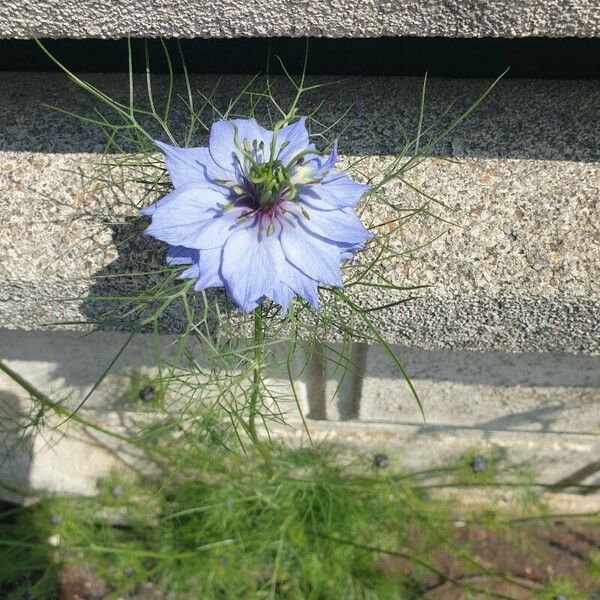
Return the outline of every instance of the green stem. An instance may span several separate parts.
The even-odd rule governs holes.
[[[52,409],[57,415],[67,417],[67,420],[72,420],[84,426],[122,441],[131,444],[135,442],[127,437],[111,431],[92,422],[76,414],[63,406],[58,402],[52,400],[13,370],[4,362],[0,360],[0,371],[3,372],[30,395],[33,399],[43,406]]]
[[[252,389],[249,407],[249,413],[248,432],[253,442],[258,445],[259,441],[256,429],[256,425],[257,407],[260,396],[260,388],[262,375],[263,361],[264,332],[263,313],[262,305],[259,305],[254,312],[254,343],[253,378]]]

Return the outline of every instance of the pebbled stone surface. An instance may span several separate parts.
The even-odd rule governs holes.
[[[390,342],[432,348],[600,354],[600,295],[599,130],[600,91],[597,81],[505,81],[484,107],[435,151],[436,157],[408,174],[408,182],[445,201],[449,208],[437,210],[438,215],[456,223],[454,227],[423,214],[396,236],[397,248],[407,250],[407,257],[390,263],[390,274],[405,285],[431,285],[411,301],[378,314],[378,321]],[[38,329],[56,322],[93,320],[99,308],[92,301],[72,300],[87,294],[126,293],[129,285],[97,277],[140,268],[157,253],[157,246],[146,240],[131,242],[136,224],[126,219],[136,212],[128,198],[91,181],[103,138],[97,132],[41,107],[42,102],[57,103],[66,108],[84,109],[85,103],[60,75],[4,74],[0,77],[5,97],[0,109],[0,327]],[[400,122],[414,128],[421,82],[412,78],[351,78],[338,87],[322,88],[313,101],[327,100],[321,119],[329,124],[350,104],[341,146],[345,164],[361,158],[356,176],[371,174],[389,161],[401,138]],[[485,81],[431,80],[426,121],[435,119],[453,99],[462,107],[483,89]],[[392,184],[385,193],[401,205],[415,205],[415,193],[405,184]],[[126,81],[120,76],[98,76],[93,81],[113,95],[126,93]],[[366,307],[384,304],[390,298],[372,293],[358,298]],[[214,78],[196,78],[193,88],[211,88]],[[225,78],[225,91],[240,85],[239,78]],[[175,331],[182,325],[173,314],[167,328]],[[438,236],[442,236],[418,251],[411,251]],[[382,217],[365,212],[367,222]]]
[[[114,0],[82,2],[71,0],[5,0],[0,6],[0,37],[13,38],[43,37],[102,38],[117,38],[129,35],[143,37],[228,37],[306,36],[335,37],[422,36],[467,37],[523,37],[534,36],[565,37],[569,36],[594,37],[600,33],[600,11],[595,0],[529,0],[522,2],[507,0],[422,0],[418,2],[383,0],[328,0],[324,2],[310,2],[306,0],[273,0],[266,4],[257,0],[210,0],[200,3],[194,0]]]

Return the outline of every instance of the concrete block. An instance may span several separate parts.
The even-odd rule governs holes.
[[[507,463],[527,469],[535,480],[550,485],[581,472],[578,483],[600,483],[598,470],[587,467],[600,464],[598,434],[600,426],[600,358],[545,354],[476,353],[455,351],[429,351],[397,347],[423,403],[425,421],[405,383],[393,370],[389,359],[374,347],[367,350],[362,387],[357,390],[351,378],[340,384],[342,373],[326,361],[324,381],[307,370],[295,384],[303,413],[321,417],[308,423],[315,442],[330,439],[354,448],[368,463],[377,452],[385,452],[394,467],[415,470],[454,464],[466,451],[501,452]],[[126,473],[130,467],[147,468],[142,456],[126,444],[72,424],[68,429],[53,429],[59,419],[48,419],[26,437],[17,439],[10,429],[16,415],[31,412],[31,401],[15,383],[0,375],[0,414],[4,459],[0,465],[0,481],[18,489],[93,494],[98,480],[115,469]],[[67,409],[78,406],[123,342],[124,333],[98,333],[88,338],[61,331],[33,332],[3,330],[0,336],[0,358],[39,389],[63,400]],[[165,413],[131,400],[127,390],[132,372],[154,373],[153,339],[143,334],[120,358],[112,374],[93,394],[78,414],[114,432],[133,435],[152,420],[164,418]],[[274,434],[293,443],[304,438],[303,425],[292,399],[281,407],[287,411],[288,427],[273,425]],[[285,374],[273,370],[271,383],[285,391]],[[314,404],[321,388],[324,404],[316,412]],[[170,410],[177,410],[177,398],[168,398]],[[172,339],[163,338],[165,349]]]
[[[419,2],[379,0],[339,0],[315,3],[305,1],[274,0],[267,6],[255,0],[249,2],[208,0],[200,5],[192,0],[180,0],[164,3],[153,0],[109,0],[102,2],[77,3],[72,0],[6,0],[0,8],[0,36],[16,38],[37,37],[116,38],[128,35],[136,37],[218,37],[307,36],[340,37],[413,36],[479,37],[575,36],[592,37],[600,33],[600,18],[594,0],[529,0],[525,2],[512,2],[508,0],[481,0],[475,1],[453,0],[423,0]]]
[[[407,251],[406,258],[388,266],[395,280],[406,285],[432,285],[413,300],[378,315],[379,323],[389,342],[426,348],[489,351],[600,353],[600,227],[598,207],[600,146],[597,115],[600,109],[599,82],[513,80],[502,83],[491,99],[435,152],[437,157],[410,173],[407,181],[444,200],[451,208],[437,213],[458,223],[454,228],[426,216],[415,219],[397,238],[398,248]],[[98,303],[83,300],[67,301],[88,294],[129,293],[131,282],[121,285],[100,277],[140,268],[158,249],[147,240],[130,244],[132,230],[125,220],[135,212],[127,198],[89,182],[98,162],[103,137],[88,127],[66,119],[41,107],[42,102],[56,103],[68,109],[85,109],[86,100],[58,75],[4,73],[1,77],[5,98],[0,110],[0,120],[7,125],[0,130],[0,229],[0,327],[36,330],[67,321],[91,321],[98,317]],[[350,104],[341,148],[345,165],[361,158],[360,173],[371,173],[383,166],[402,143],[401,124],[415,129],[421,82],[410,78],[351,78],[340,85],[317,90],[313,102],[326,101],[321,120],[332,123]],[[438,79],[430,82],[426,122],[434,121],[453,100],[463,108],[479,94],[488,82]],[[91,78],[102,89],[119,97],[127,91],[123,76],[105,75]],[[395,183],[385,193],[402,206],[413,206],[418,199],[407,185]],[[367,308],[386,302],[389,298],[372,293],[358,298]],[[197,77],[192,88],[210,89],[216,78]],[[236,89],[244,81],[234,77],[224,79],[222,90]],[[164,326],[176,332],[182,325],[176,314]],[[409,252],[447,230],[438,240],[416,252]],[[176,131],[184,125],[176,114],[172,123]],[[215,98],[225,101],[225,91]]]

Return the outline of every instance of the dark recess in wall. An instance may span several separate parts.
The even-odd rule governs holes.
[[[383,37],[351,39],[309,38],[308,71],[311,75],[422,75],[427,71],[430,76],[463,77],[495,77],[509,67],[508,77],[567,79],[600,78],[600,40],[581,38],[455,38]],[[302,70],[307,40],[300,38],[238,38],[234,39],[185,39],[180,42],[189,70],[198,73],[251,73],[264,72],[270,51],[270,72],[277,73],[282,71],[274,55],[280,56],[289,71],[296,73]],[[127,40],[71,39],[41,40],[51,53],[73,70],[83,72],[119,72],[127,70]],[[35,71],[50,71],[57,69],[32,40],[0,40],[0,70]],[[148,40],[152,70],[163,73],[166,68],[160,40]],[[144,71],[144,41],[132,40],[134,70]],[[174,57],[178,57],[177,42],[169,39],[164,41]],[[181,70],[179,60],[175,60],[175,70]]]

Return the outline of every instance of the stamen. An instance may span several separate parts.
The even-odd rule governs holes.
[[[242,215],[235,220],[239,224],[249,220],[255,213],[257,211],[252,211],[243,215]]]

